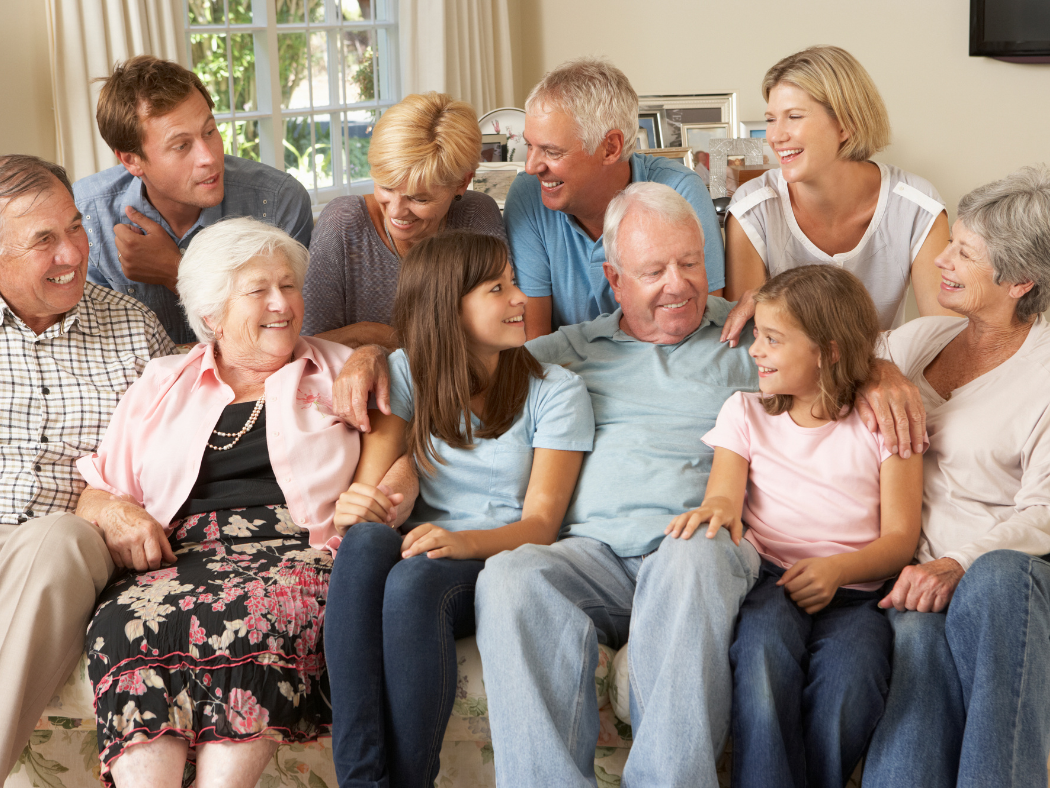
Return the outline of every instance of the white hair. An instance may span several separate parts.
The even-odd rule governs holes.
[[[574,119],[578,135],[587,154],[593,154],[611,129],[619,129],[624,135],[624,145],[620,160],[625,162],[635,151],[638,126],[638,97],[624,73],[607,61],[596,58],[578,58],[567,62],[546,74],[530,93],[525,103],[526,113],[532,113],[534,109],[553,108],[564,112]]]
[[[603,229],[603,242],[607,260],[617,272],[622,273],[622,263],[618,248],[618,233],[623,220],[629,212],[640,212],[650,217],[662,219],[674,224],[692,224],[698,229],[703,245],[704,235],[700,220],[693,206],[681,195],[669,186],[653,182],[637,182],[631,184],[613,198],[606,210]]]
[[[258,258],[283,257],[293,272],[297,289],[302,289],[309,263],[308,249],[279,228],[249,217],[224,219],[200,231],[192,240],[180,263],[177,284],[180,300],[190,325],[200,342],[210,343],[215,340],[215,332],[207,325],[206,317],[216,326],[223,321],[238,273]]]

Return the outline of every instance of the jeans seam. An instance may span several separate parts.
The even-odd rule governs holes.
[[[1016,771],[1019,761],[1018,751],[1019,739],[1017,732],[1020,727],[1020,720],[1022,709],[1020,700],[1024,695],[1024,687],[1028,673],[1028,644],[1031,627],[1033,588],[1034,580],[1032,576],[1033,560],[1029,558],[1026,576],[1027,588],[1026,623],[1024,634],[1024,646],[1023,650],[1024,658],[1021,667],[1021,674],[1017,692],[1016,713],[1012,733],[1011,764],[1011,778],[1012,784],[1021,784],[1017,778]]]

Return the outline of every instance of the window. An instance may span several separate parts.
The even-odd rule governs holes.
[[[367,155],[372,128],[382,111],[398,101],[396,0],[184,0],[190,61],[215,101],[215,116],[228,153],[259,161],[291,173],[310,190],[315,203],[323,203],[342,193],[371,191]]]

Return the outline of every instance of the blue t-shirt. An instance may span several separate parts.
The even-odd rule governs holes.
[[[406,525],[406,529],[427,522],[435,523],[449,531],[496,528],[520,520],[532,467],[534,448],[587,452],[592,449],[594,421],[587,389],[578,376],[559,367],[544,364],[545,378],[530,378],[528,395],[523,409],[507,431],[497,438],[476,439],[472,448],[456,449],[437,437],[432,438],[435,451],[447,464],[434,462],[435,472],[429,476],[419,471],[420,494]],[[413,385],[407,358],[403,350],[397,350],[389,358],[391,384],[390,401],[392,413],[407,421],[411,419],[414,410]],[[472,414],[473,429],[479,429],[480,421]]]
[[[603,541],[622,557],[643,555],[657,548],[671,519],[702,503],[714,453],[701,439],[713,427],[723,403],[735,392],[757,390],[757,369],[748,354],[750,326],[746,327],[736,349],[718,340],[731,305],[721,298],[709,297],[701,327],[677,344],[663,345],[636,340],[619,328],[622,310],[530,341],[526,346],[538,360],[561,365],[581,376],[590,393],[596,426],[593,451],[585,457],[577,488],[565,518],[561,536],[584,536]]]
[[[135,282],[126,278],[118,258],[113,227],[120,222],[134,227],[124,211],[129,206],[161,225],[183,252],[198,231],[226,217],[250,216],[280,227],[305,246],[309,246],[313,224],[311,203],[308,192],[295,178],[274,168],[254,161],[226,155],[224,159],[224,198],[220,204],[202,210],[196,223],[179,239],[168,224],[148,200],[141,180],[119,165],[79,180],[73,186],[75,203],[83,215],[83,222],[90,243],[88,278],[92,282],[132,296],[152,309],[175,343],[197,342],[175,295],[163,285]]]
[[[552,329],[583,322],[614,311],[618,306],[602,268],[606,258],[602,237],[593,241],[571,215],[543,206],[540,186],[536,176],[521,173],[513,181],[505,203],[504,217],[519,287],[530,297],[552,296]],[[724,249],[720,227],[707,187],[695,172],[672,160],[635,153],[631,157],[631,182],[657,182],[672,187],[689,202],[699,216],[705,237],[705,267],[710,291],[722,289],[725,283]]]

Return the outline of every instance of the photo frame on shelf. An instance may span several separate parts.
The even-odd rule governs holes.
[[[739,124],[740,128],[737,136],[741,138],[766,138],[767,121],[763,120],[757,121],[741,121]]]
[[[671,159],[679,162],[691,170],[694,169],[694,159],[692,150],[687,147],[676,147],[672,148],[663,148],[647,150],[646,154]]]
[[[763,165],[763,143],[761,139],[754,138],[742,139],[737,139],[715,139],[710,142],[711,147],[709,165],[710,175],[708,187],[712,199],[722,198],[728,196],[726,185],[726,168],[729,155],[743,156],[745,165]]]
[[[694,162],[698,162],[709,170],[709,162],[710,144],[712,139],[728,139],[730,135],[729,123],[702,123],[690,124],[682,123],[681,130],[684,147],[689,147],[694,153]]]
[[[525,169],[525,162],[510,161],[508,162],[483,162],[477,168],[468,189],[481,192],[490,195],[495,201],[502,212],[504,207],[507,194],[515,177]]]
[[[723,123],[728,124],[727,138],[735,138],[738,129],[735,93],[711,93],[707,94],[681,94],[649,95],[639,96],[639,120],[655,113],[657,117],[656,125],[661,129],[661,147],[682,147],[687,145],[683,140],[681,128],[682,124],[696,124]]]
[[[482,134],[481,160],[484,162],[502,162],[506,160],[507,152],[507,142],[508,138],[506,134]]]
[[[657,110],[648,112],[639,112],[638,120],[639,128],[645,130],[647,135],[647,149],[659,148],[663,147],[663,138],[660,123],[660,114]]]
[[[639,127],[639,128],[636,134],[636,151],[644,151],[649,149],[648,139],[648,131],[644,128]]]

